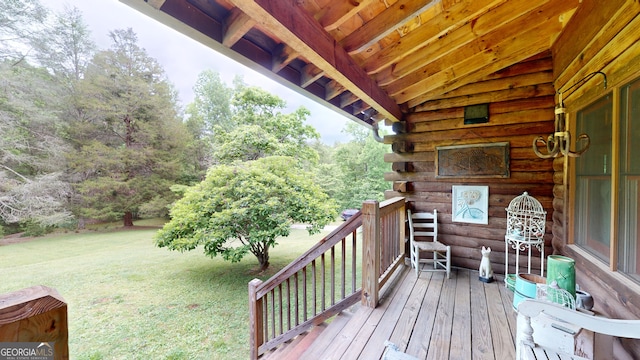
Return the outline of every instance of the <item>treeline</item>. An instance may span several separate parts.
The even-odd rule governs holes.
[[[195,99],[184,110],[179,107],[176,91],[159,63],[138,45],[136,34],[130,29],[110,31],[111,47],[98,50],[78,9],[67,9],[59,14],[52,14],[35,0],[0,2],[0,234],[25,230],[34,236],[57,227],[81,228],[86,220],[112,221],[122,220],[124,226],[132,226],[134,218],[167,216],[169,206],[182,196],[186,187],[202,182],[208,169],[220,164],[249,161],[271,155],[293,157],[313,176],[312,180],[342,207],[359,207],[364,199],[382,199],[384,190],[390,188],[381,175],[389,169],[382,160],[387,147],[374,141],[366,129],[351,122],[345,129],[353,139],[347,143],[330,146],[320,143],[318,131],[305,123],[310,111],[302,107],[285,114],[286,101],[261,89],[247,85],[238,77],[229,86],[213,71],[202,72],[194,86]]]

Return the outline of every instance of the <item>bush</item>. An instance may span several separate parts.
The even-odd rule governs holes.
[[[24,232],[23,237],[38,237],[43,236],[52,231],[54,227],[48,226],[44,226],[38,223],[31,221],[29,221],[24,224]]]

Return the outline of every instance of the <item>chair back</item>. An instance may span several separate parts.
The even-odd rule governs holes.
[[[437,242],[438,226],[437,215],[437,211],[435,208],[432,213],[428,212],[413,213],[408,209],[408,221],[409,225],[410,237],[411,241],[414,241],[416,237],[431,237],[435,243]]]

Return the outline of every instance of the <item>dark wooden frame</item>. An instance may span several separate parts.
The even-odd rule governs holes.
[[[435,165],[437,178],[510,178],[509,164],[510,152],[510,146],[509,142],[498,142],[496,143],[491,143],[445,146],[440,146],[436,147]]]

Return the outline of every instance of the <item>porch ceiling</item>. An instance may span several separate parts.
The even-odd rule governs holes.
[[[380,120],[398,121],[413,108],[427,101],[451,97],[456,89],[491,78],[492,74],[538,54],[548,51],[579,4],[578,0],[260,0],[120,0],[146,14],[314,99],[342,112],[349,117],[368,126]]]

